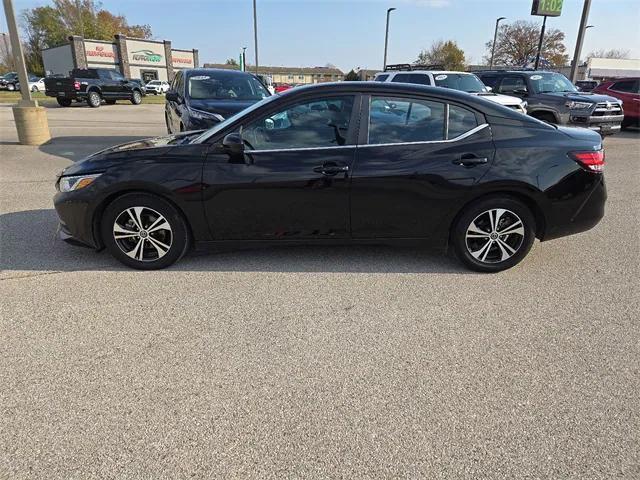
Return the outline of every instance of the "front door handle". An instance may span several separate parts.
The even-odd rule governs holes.
[[[323,165],[312,168],[315,173],[320,173],[327,176],[332,176],[342,172],[349,172],[349,166],[342,166],[331,163],[328,163]]]
[[[488,158],[484,157],[479,157],[471,153],[461,155],[453,161],[454,164],[461,165],[466,167],[470,167],[474,166],[488,163]]]

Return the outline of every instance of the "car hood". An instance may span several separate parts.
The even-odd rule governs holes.
[[[199,100],[189,99],[189,107],[206,112],[219,114],[226,118],[237,113],[258,102],[260,100]]]
[[[476,93],[472,93],[473,95],[478,96],[502,105],[519,105],[523,102],[519,97],[511,96],[489,92],[484,93],[482,92],[478,92]]]
[[[564,98],[571,101],[584,102],[589,102],[596,103],[605,102],[620,103],[619,99],[613,97],[608,95],[599,94],[590,92],[556,92],[552,93],[544,93],[539,96],[547,96],[557,98]]]
[[[141,159],[147,159],[165,154],[168,148],[180,145],[186,145],[191,140],[202,134],[203,130],[183,132],[179,134],[156,137],[146,138],[113,146],[97,152],[76,163],[73,164],[63,170],[62,175],[70,175],[81,174],[104,171],[112,166],[126,162]]]

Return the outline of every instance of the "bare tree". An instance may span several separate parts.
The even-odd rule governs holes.
[[[587,58],[599,58],[622,59],[628,59],[630,55],[629,50],[613,49],[608,50],[601,49],[590,52],[587,56]]]
[[[520,20],[509,24],[503,24],[498,31],[494,60],[494,64],[501,65],[523,66],[529,63],[530,59],[536,56],[541,26],[535,22]],[[546,28],[541,55],[553,65],[559,66],[567,64],[569,60],[564,43],[565,35],[562,31],[552,28]],[[493,45],[493,41],[486,42],[487,53],[485,60],[488,64]]]

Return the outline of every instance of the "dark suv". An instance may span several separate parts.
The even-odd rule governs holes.
[[[188,69],[177,72],[171,84],[170,90],[166,92],[165,117],[168,133],[175,133],[183,131],[206,129],[241,111],[266,97],[270,96],[269,92],[256,76],[250,73],[233,70],[215,69]]]
[[[556,124],[584,127],[597,131],[602,135],[612,134],[620,130],[624,115],[621,101],[611,96],[579,91],[564,75],[554,72],[523,70],[525,71],[485,71],[475,72],[485,84],[489,86],[497,93],[519,96],[528,102],[527,113],[538,119]]]

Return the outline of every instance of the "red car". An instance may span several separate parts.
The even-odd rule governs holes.
[[[275,93],[279,93],[283,92],[292,88],[292,86],[288,84],[280,84],[275,86]]]
[[[623,101],[624,119],[622,124],[622,128],[627,128],[630,126],[640,126],[640,77],[634,77],[604,82],[593,89],[593,92],[612,96]]]

